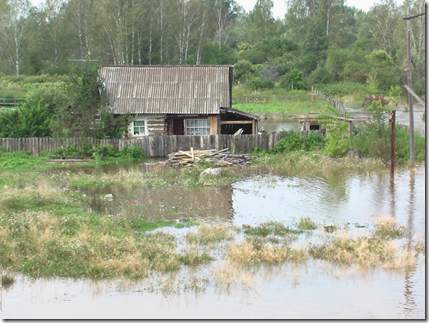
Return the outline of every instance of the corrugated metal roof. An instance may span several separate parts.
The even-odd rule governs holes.
[[[100,69],[99,74],[103,79],[114,113],[121,114],[129,113],[156,114],[162,113],[169,114],[219,114],[220,107],[230,107],[230,72],[231,66],[105,66]]]

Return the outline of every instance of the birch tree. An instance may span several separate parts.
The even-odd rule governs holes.
[[[96,9],[99,14],[98,16],[98,20],[103,30],[103,35],[105,38],[106,53],[112,57],[115,64],[125,64],[129,63],[130,53],[130,45],[128,41],[129,29],[130,14],[131,2],[126,0],[107,0],[102,2],[96,2]]]
[[[394,33],[397,23],[400,18],[398,8],[394,0],[383,0],[379,3],[374,5],[368,13],[367,18],[367,25],[371,35],[377,43],[379,48],[385,50],[389,55],[393,57],[396,51],[395,46]]]
[[[4,42],[7,55],[12,65],[14,65],[16,76],[19,76],[20,72],[20,64],[23,53],[26,47],[26,38],[29,32],[28,28],[28,19],[31,8],[29,0],[7,0],[4,7],[5,8],[0,18],[2,22],[2,32],[4,36]]]
[[[54,60],[54,64],[57,70],[59,69],[59,59],[61,55],[62,40],[62,34],[63,10],[64,0],[48,0],[42,5],[43,15],[42,22],[45,26],[44,38],[46,37],[53,53]]]
[[[178,48],[178,56],[179,64],[185,63],[188,58],[188,54],[191,38],[197,31],[203,15],[202,5],[200,1],[196,0],[177,0],[170,8],[170,14],[174,14],[177,20],[171,19],[169,21],[169,26]]]
[[[72,25],[76,31],[78,36],[79,42],[79,53],[78,57],[83,60],[85,56],[91,57],[91,48],[94,41],[91,31],[91,22],[94,18],[92,14],[93,12],[93,0],[70,0],[67,5],[67,7],[71,12],[71,17]]]

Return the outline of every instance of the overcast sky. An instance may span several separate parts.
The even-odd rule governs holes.
[[[346,5],[355,7],[362,10],[367,11],[376,3],[378,3],[381,1],[367,0],[345,0]],[[286,7],[285,0],[274,0],[273,14],[275,18],[279,18],[283,19],[286,12]],[[245,9],[246,13],[252,10],[257,0],[235,0]],[[396,0],[396,3],[399,4],[403,3],[403,0]]]
[[[367,11],[376,3],[381,2],[378,0],[345,0],[348,6],[353,6],[362,10]],[[274,4],[273,11],[274,17],[283,19],[286,12],[286,7],[285,0],[274,0]],[[257,0],[235,0],[245,9],[246,13],[252,10]],[[45,0],[30,0],[32,4],[37,6]],[[396,0],[397,4],[401,4],[404,0]]]

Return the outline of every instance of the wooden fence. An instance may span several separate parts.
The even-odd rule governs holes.
[[[346,108],[343,104],[328,96],[324,94],[320,91],[315,88],[312,88],[312,91],[314,94],[324,98],[326,100],[335,108],[336,108],[343,117],[346,118],[347,113]]]
[[[14,107],[19,105],[25,101],[25,98],[0,98],[0,108],[1,106],[10,107]]]
[[[289,131],[269,134],[243,135],[236,136],[232,135],[226,135],[160,136],[149,136],[138,139],[105,139],[83,138],[0,138],[0,150],[7,152],[12,152],[27,151],[34,155],[39,155],[52,152],[59,148],[68,146],[72,144],[78,149],[82,148],[84,144],[89,144],[92,146],[106,145],[111,144],[115,150],[122,149],[126,146],[136,146],[141,148],[144,155],[151,157],[165,157],[170,153],[182,150],[188,151],[192,146],[194,150],[204,150],[213,149],[220,150],[228,147],[232,153],[250,153],[257,147],[261,150],[269,150],[274,148],[278,141],[288,135],[295,134],[307,135],[308,131],[298,132]]]

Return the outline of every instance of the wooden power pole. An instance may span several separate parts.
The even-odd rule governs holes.
[[[415,162],[415,154],[414,133],[414,125],[413,102],[413,98],[411,94],[412,93],[408,93],[409,114],[410,130],[410,159],[413,165]],[[407,67],[407,74],[408,86],[412,91],[412,85],[411,62],[411,20],[407,19],[407,56],[408,60]],[[412,15],[411,14],[411,10],[408,6],[408,16]]]
[[[410,131],[410,159],[413,165],[415,162],[415,155],[414,132],[414,124],[413,103],[413,95],[414,93],[412,89],[412,81],[411,66],[412,62],[415,68],[416,67],[412,59],[411,52],[411,19],[421,16],[425,15],[425,12],[414,15],[411,15],[411,10],[409,6],[407,12],[408,16],[402,19],[407,20],[407,78],[408,84],[406,88],[408,92],[409,114],[410,126],[409,125]],[[420,76],[416,68],[419,78]],[[422,84],[424,82],[421,80]]]
[[[394,175],[395,153],[394,155],[395,149],[395,141],[396,131],[395,127],[396,119],[396,110],[392,110],[389,114],[391,115],[391,118],[389,119],[389,123],[390,121],[392,125],[391,135],[391,167],[390,172],[391,178],[392,180]]]

